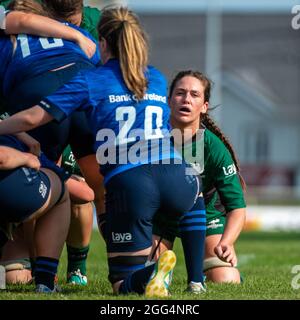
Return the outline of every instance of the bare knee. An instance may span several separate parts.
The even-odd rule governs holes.
[[[4,261],[3,260],[1,264],[3,264],[5,268],[6,274],[6,283],[11,284],[26,284],[31,283],[32,280],[31,265],[28,259],[26,258],[21,258],[17,259]]]
[[[234,283],[238,284],[241,282],[240,279],[240,274],[238,269],[233,267],[216,267],[210,269],[206,271],[205,272],[207,279],[213,282],[218,283]]]
[[[25,270],[20,270],[6,271],[6,283],[9,284],[27,284],[31,283],[32,279],[31,270],[23,269]]]

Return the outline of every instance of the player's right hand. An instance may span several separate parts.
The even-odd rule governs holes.
[[[237,263],[237,259],[236,254],[234,248],[234,246],[232,245],[221,243],[219,243],[214,249],[215,254],[222,260],[229,263],[234,267],[236,267]]]
[[[26,166],[33,169],[38,170],[40,170],[41,164],[37,156],[34,155],[30,153],[26,153],[27,157]]]

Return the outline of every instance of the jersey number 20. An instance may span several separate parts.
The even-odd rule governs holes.
[[[127,137],[136,119],[136,111],[135,107],[131,106],[124,106],[116,108],[116,119],[120,124],[120,128],[119,133],[116,139],[116,145],[130,143],[136,141],[136,137]],[[144,131],[144,136],[145,140],[155,139],[162,138],[163,134],[161,130],[163,123],[163,108],[156,106],[148,106],[145,108]],[[155,128],[153,128],[153,120],[154,116],[156,119]],[[127,118],[127,120],[124,119]]]

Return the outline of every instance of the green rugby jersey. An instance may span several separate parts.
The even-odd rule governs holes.
[[[98,34],[97,27],[100,20],[101,15],[101,11],[99,9],[90,7],[89,6],[85,6],[83,9],[83,14],[82,21],[80,27],[84,29],[90,33],[97,41],[98,39]]]
[[[6,0],[2,1],[0,0],[0,5],[5,7],[6,8],[8,4],[9,4],[11,0]]]
[[[201,175],[203,183],[203,191],[207,213],[207,219],[210,220],[218,217],[234,209],[246,207],[245,199],[237,171],[233,160],[229,151],[222,141],[213,133],[207,129],[204,129],[202,135],[196,140],[192,142],[192,146],[193,154],[195,155],[198,147],[200,151],[204,149],[204,158],[199,151],[197,156],[200,157],[198,163],[198,167],[201,171]],[[184,151],[184,155],[186,154],[186,150],[191,147],[187,146]],[[184,156],[186,161],[189,162],[189,158]]]

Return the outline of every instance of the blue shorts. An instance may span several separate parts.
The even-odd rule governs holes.
[[[20,167],[16,169],[6,171],[0,170],[0,219],[9,222],[21,222],[28,218],[32,214],[44,205],[49,196],[50,188],[50,181],[48,177],[44,172],[24,167]]]
[[[147,164],[133,168],[113,176],[108,182],[106,186],[107,242],[107,252],[132,252],[144,249],[152,246],[152,219],[155,214],[162,214],[168,216],[172,219],[179,216],[188,211],[192,208],[199,192],[202,187],[199,182],[198,177],[185,175],[187,164]]]
[[[8,222],[21,222],[28,218],[32,214],[45,204],[49,196],[50,188],[50,181],[48,177],[44,172],[35,170],[30,168],[20,167],[12,170],[0,170],[0,220]],[[20,151],[24,151],[21,143],[13,137],[9,136],[0,136],[0,145],[14,148]]]
[[[28,133],[41,143],[42,150],[49,159],[56,162],[69,143],[77,160],[89,154],[94,154],[93,141],[93,135],[87,121],[86,115],[84,111],[77,111],[60,123],[54,121],[30,131]],[[9,112],[12,114],[34,106],[44,97],[53,93],[60,87],[76,75],[80,70],[93,67],[88,63],[84,61],[54,72],[50,71],[34,77],[26,79],[17,86],[12,89],[11,95],[7,98],[10,108]]]

